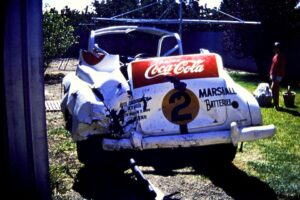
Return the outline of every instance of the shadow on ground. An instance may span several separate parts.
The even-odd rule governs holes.
[[[155,158],[155,162],[152,160],[155,171],[144,171],[145,174],[155,174],[161,176],[173,176],[179,173],[185,174],[189,176],[202,175],[210,179],[215,186],[223,189],[226,193],[234,199],[248,200],[259,199],[270,200],[277,199],[275,192],[265,183],[255,177],[250,176],[236,167],[236,166],[231,163],[225,164],[204,164],[194,159],[190,160],[190,156],[187,156],[188,159],[169,159]],[[84,166],[79,171],[75,179],[73,189],[81,194],[81,196],[87,199],[128,199],[133,200],[138,199],[148,199],[138,183],[132,174],[122,172],[112,168],[102,168],[88,167]],[[187,172],[178,172],[178,170],[174,171],[174,169],[183,168],[183,167],[192,166],[195,171]],[[175,199],[169,195],[163,199]],[[160,166],[156,164],[160,162]],[[172,183],[170,183],[170,187],[172,187]],[[196,195],[193,199],[197,199]],[[152,164],[148,162],[147,165]]]
[[[231,163],[230,164],[222,165],[204,166],[198,165],[195,170],[200,174],[201,174],[209,178],[215,186],[222,188],[226,193],[234,199],[248,200],[259,199],[263,199],[267,200],[277,199],[275,192],[265,183],[255,177],[249,176],[244,172],[239,169]]]
[[[90,167],[84,166],[78,172],[74,182],[73,189],[79,193],[82,197],[86,199],[105,200],[112,200],[110,199],[119,200],[133,200],[148,199],[145,194],[141,188],[137,183],[132,175],[123,173],[119,170],[110,168],[104,168]]]
[[[282,107],[278,108],[277,111],[281,112],[285,112],[292,115],[296,117],[300,117],[300,113],[298,111]],[[297,106],[292,107],[295,108],[297,108]]]

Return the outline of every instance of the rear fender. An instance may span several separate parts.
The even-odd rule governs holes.
[[[248,126],[252,125],[256,126],[258,125],[262,125],[262,117],[259,105],[257,101],[253,95],[250,92],[233,81],[226,71],[222,71],[224,72],[220,74],[224,79],[226,82],[227,87],[233,87],[237,94],[232,99],[232,106],[228,107],[227,106],[228,121],[231,122],[235,121],[240,126]]]

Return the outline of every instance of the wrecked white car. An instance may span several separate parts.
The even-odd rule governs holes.
[[[235,83],[223,68],[222,59],[218,54],[208,52],[187,55],[183,55],[181,40],[178,34],[160,29],[149,27],[125,26],[115,26],[91,31],[88,50],[81,50],[76,73],[70,73],[63,80],[65,95],[62,100],[61,107],[65,117],[67,128],[72,134],[73,139],[77,142],[79,159],[83,162],[88,162],[90,158],[96,158],[105,159],[105,154],[116,155],[122,152],[142,152],[147,150],[200,148],[205,145],[214,148],[222,147],[220,159],[226,159],[230,161],[235,157],[237,142],[250,141],[271,137],[275,132],[275,125],[263,125],[262,118],[259,105],[253,95],[239,85]],[[149,35],[153,47],[142,45],[142,41],[148,40],[144,36],[141,41],[137,40],[140,35]],[[117,54],[115,43],[130,50]],[[128,41],[120,35],[127,35],[133,42],[126,45],[121,42]],[[113,40],[107,47],[100,38]],[[133,48],[134,44],[139,44],[140,48]],[[152,49],[156,52],[144,52]]]

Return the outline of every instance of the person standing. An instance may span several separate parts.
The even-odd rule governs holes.
[[[285,75],[286,58],[282,50],[282,45],[279,43],[281,42],[275,42],[274,45],[274,50],[275,54],[273,57],[271,66],[270,71],[270,78],[272,82],[271,86],[273,97],[273,103],[275,108],[278,109],[279,107],[279,91],[280,83]]]

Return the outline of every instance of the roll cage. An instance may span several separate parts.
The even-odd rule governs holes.
[[[114,27],[100,28],[102,29],[93,30],[91,31],[89,39],[88,48],[89,51],[93,51],[95,49],[105,54],[109,54],[105,51],[105,49],[100,48],[95,42],[95,38],[98,37],[106,35],[119,34],[128,34],[132,32],[141,32],[143,33],[155,35],[159,37],[156,53],[156,57],[168,56],[177,51],[178,51],[179,56],[183,54],[182,42],[180,37],[178,33],[171,32],[157,28],[151,27],[129,26],[112,26]],[[163,44],[165,43],[167,38],[174,38],[176,41],[176,43],[172,48],[168,49],[164,54],[162,51]]]

